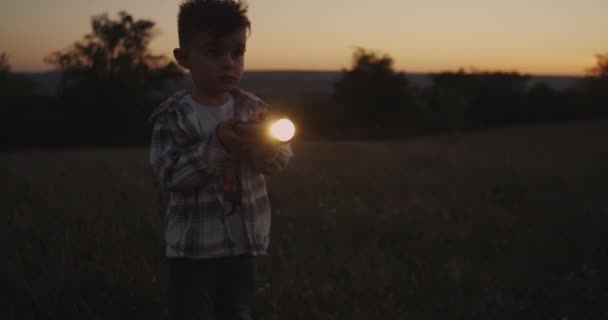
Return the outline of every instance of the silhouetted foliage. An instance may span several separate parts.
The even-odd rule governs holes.
[[[11,67],[9,61],[8,54],[2,53],[0,56],[0,118],[1,122],[0,127],[0,144],[4,147],[15,147],[30,144],[34,141],[39,140],[42,133],[48,129],[46,119],[48,119],[48,109],[49,99],[35,94],[36,84],[26,76],[11,72]]]
[[[257,93],[272,106],[273,111],[291,116],[302,129],[299,136],[305,138],[377,138],[455,130],[466,130],[508,125],[604,118],[608,116],[608,54],[597,55],[597,63],[575,87],[554,87],[516,72],[459,71],[430,74],[430,86],[418,88],[412,85],[404,74],[393,71],[393,58],[358,48],[353,54],[353,67],[349,70],[343,70],[338,81],[334,82],[333,93],[319,91],[324,79],[314,78],[314,89],[290,88],[291,84],[280,86],[267,80],[255,80],[272,89]],[[69,48],[52,54],[45,60],[63,71],[63,77],[57,97],[38,96],[34,84],[25,74],[12,74],[7,54],[0,54],[0,94],[3,144],[10,146],[49,145],[117,145],[134,144],[145,145],[149,143],[150,125],[146,120],[151,110],[176,89],[188,85],[188,81],[170,81],[173,88],[163,87],[169,79],[185,79],[179,68],[164,57],[150,54],[147,47],[153,35],[153,23],[149,21],[136,21],[123,11],[116,22],[103,15],[92,18],[93,32]],[[290,83],[292,75],[286,73],[277,78]]]
[[[467,73],[462,69],[457,72],[444,72],[431,75],[433,85],[428,95],[429,105],[434,114],[433,120],[436,126],[448,128],[461,128],[473,126],[477,127],[501,124],[518,123],[525,121],[523,105],[526,89],[526,84],[530,77],[526,75],[521,75],[515,72],[475,72]]]
[[[4,53],[0,54],[0,77],[3,79],[7,76],[10,71],[10,66],[8,62],[8,56],[6,52],[2,52]]]
[[[124,11],[119,13],[117,20],[111,20],[106,13],[92,17],[91,24],[92,32],[66,49],[53,53],[44,60],[63,72],[63,77],[59,87],[60,112],[66,121],[61,121],[62,140],[78,144],[127,144],[145,141],[149,132],[146,117],[152,107],[168,94],[164,89],[168,81],[183,76],[182,72],[175,63],[171,62],[163,55],[154,55],[149,52],[148,45],[156,33],[153,20],[136,20]]]
[[[396,73],[392,68],[393,60],[389,55],[380,56],[376,53],[360,48],[353,53],[353,65],[351,70],[343,69],[341,78],[334,85],[334,93],[333,98],[343,109],[343,118],[349,126],[354,127],[381,130],[387,132],[405,128],[412,110],[412,101],[408,89],[408,81],[403,73]]]
[[[447,128],[451,129],[464,127],[468,121],[467,117],[471,102],[473,89],[472,82],[468,80],[467,76],[462,69],[457,72],[445,72],[431,75],[432,85],[425,96],[428,107],[432,115],[431,120],[432,126],[436,128]]]
[[[351,70],[343,70],[341,79],[334,84],[333,100],[337,102],[342,118],[347,119],[342,129],[365,129],[361,132],[368,137],[378,135],[378,128],[384,136],[406,133],[435,132],[446,130],[462,130],[521,124],[530,124],[553,121],[585,120],[608,117],[608,54],[597,54],[597,65],[590,70],[588,76],[576,86],[557,90],[542,82],[530,84],[531,76],[514,72],[472,70],[468,73],[461,69],[455,72],[450,71],[430,74],[431,86],[424,89],[412,87],[403,74],[394,73],[392,69],[393,59],[386,55],[382,56],[358,48],[353,55],[353,66]],[[400,124],[410,130],[394,131]]]
[[[555,106],[558,102],[556,98],[558,93],[546,83],[539,83],[530,87],[527,92],[525,107],[529,114],[530,115],[528,119],[531,122],[542,122],[548,120],[555,120],[546,118],[552,115],[552,112],[554,112]]]
[[[170,78],[180,76],[182,73],[174,62],[168,62],[166,57],[162,55],[154,55],[149,52],[148,45],[156,32],[154,28],[155,23],[149,20],[134,20],[132,16],[123,11],[118,14],[119,20],[112,20],[105,14],[94,16],[91,21],[92,33],[85,35],[84,39],[75,43],[67,49],[55,52],[44,60],[64,72],[60,90],[68,90],[72,88],[79,88],[90,81],[99,84],[115,83],[128,87],[130,93],[135,94],[148,93],[152,90],[162,90],[165,81]]]
[[[37,85],[26,77],[12,73],[7,52],[0,53],[0,96],[4,98],[9,97],[24,97],[32,94],[36,86]]]
[[[608,53],[603,53],[605,54],[596,54],[596,66],[590,69],[590,75],[597,78],[608,79]]]
[[[586,105],[591,109],[590,112],[596,117],[608,117],[608,53],[596,55],[596,66],[590,69],[587,75],[583,81],[580,89],[584,98],[585,105]]]

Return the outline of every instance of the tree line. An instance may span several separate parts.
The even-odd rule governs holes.
[[[339,117],[346,128],[363,128],[361,132],[382,137],[415,134],[451,130],[465,130],[484,129],[498,126],[530,124],[561,121],[608,118],[608,54],[596,54],[597,64],[571,88],[557,90],[543,82],[530,84],[531,76],[517,72],[462,70],[430,74],[431,83],[430,87],[420,88],[407,81],[405,74],[393,71],[393,59],[389,56],[359,48],[353,54],[352,68],[343,70],[341,78],[335,84],[333,99],[345,111]]]
[[[529,124],[558,121],[598,119],[608,117],[608,54],[597,54],[597,64],[572,88],[557,90],[544,83],[530,84],[530,76],[516,72],[461,70],[430,74],[431,85],[422,89],[409,82],[406,73],[394,71],[392,56],[358,48],[353,53],[352,68],[342,70],[340,78],[334,83],[332,96],[310,103],[309,107],[289,111],[305,127],[304,137],[385,138],[454,130],[470,130],[508,125]],[[153,108],[169,96],[176,88],[172,85],[186,73],[166,56],[151,54],[149,44],[157,32],[154,21],[134,18],[126,12],[120,12],[115,20],[104,13],[91,18],[91,32],[67,48],[49,54],[44,61],[62,72],[57,94],[51,97],[36,94],[36,84],[25,76],[12,73],[7,53],[0,54],[0,112],[2,145],[8,148],[23,147],[58,147],[148,145],[151,128],[147,118]]]

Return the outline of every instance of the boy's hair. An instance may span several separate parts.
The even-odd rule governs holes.
[[[193,36],[198,32],[209,32],[218,37],[243,29],[250,31],[251,23],[247,16],[247,5],[241,0],[185,0],[180,6],[178,17],[178,35],[180,47],[184,47],[188,45]]]

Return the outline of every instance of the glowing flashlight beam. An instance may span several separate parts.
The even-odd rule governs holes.
[[[282,142],[286,142],[292,139],[295,134],[295,127],[292,121],[284,118],[279,120],[272,124],[270,128],[270,132],[271,136]]]
[[[285,117],[274,121],[248,122],[237,123],[234,128],[238,134],[265,139],[272,139],[284,143],[290,141],[294,136],[296,131],[294,123]]]

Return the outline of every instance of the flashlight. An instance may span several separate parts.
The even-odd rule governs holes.
[[[242,122],[235,125],[235,131],[240,135],[246,135],[252,137],[263,139],[269,139],[281,143],[287,143],[295,136],[295,126],[292,121],[286,117],[282,117],[277,119],[265,119],[260,121]]]

